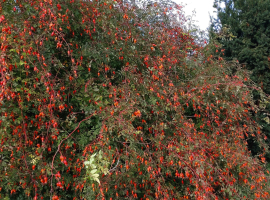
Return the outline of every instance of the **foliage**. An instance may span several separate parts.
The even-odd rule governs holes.
[[[219,26],[223,27],[227,25],[230,29],[231,33],[235,36],[234,40],[222,40],[221,42],[224,46],[225,52],[225,57],[231,60],[233,58],[237,58],[239,62],[246,65],[248,69],[253,71],[253,76],[257,83],[260,83],[262,88],[266,91],[267,94],[270,94],[270,88],[268,75],[269,73],[269,41],[270,35],[269,26],[270,16],[269,11],[270,7],[270,0],[250,0],[246,1],[240,0],[216,0],[216,6],[218,2],[225,2],[225,7],[223,8],[217,7],[218,13],[218,20],[214,24],[216,31]]]
[[[228,61],[235,59],[237,59],[242,66],[252,72],[251,79],[260,87],[261,87],[266,94],[270,94],[270,56],[269,45],[270,31],[269,29],[270,15],[269,11],[270,7],[270,0],[249,0],[245,1],[241,0],[216,0],[215,4],[218,14],[218,19],[214,20],[212,26],[212,37],[218,36],[219,43],[222,44],[223,52],[224,53],[219,55]],[[270,105],[266,100],[261,98],[258,92],[254,92],[254,98],[257,102],[256,104],[261,106],[263,111],[259,112],[255,115],[256,121],[263,127],[263,131],[269,139],[270,125],[268,121],[270,113]],[[249,140],[249,146],[255,156],[260,150],[254,141]],[[218,7],[222,1],[224,3],[224,7]],[[268,161],[270,161],[270,155],[268,155]]]
[[[252,157],[246,146],[246,135],[251,134],[256,142],[267,151],[263,135],[260,128],[252,119],[249,110],[257,112],[261,109],[253,102],[251,92],[259,89],[253,86],[246,71],[240,68],[237,63],[227,64],[222,58],[212,56],[211,49],[216,48],[214,43],[203,48],[195,44],[194,40],[175,18],[178,10],[182,21],[181,7],[170,2],[164,3],[155,3],[141,2],[140,7],[114,0],[98,1],[63,1],[37,0],[19,1],[7,0],[1,2],[1,60],[1,88],[0,92],[1,108],[0,186],[1,197],[13,199],[159,199],[269,199],[269,176],[265,173],[264,152],[257,157]],[[193,57],[187,57],[189,49],[196,51]]]

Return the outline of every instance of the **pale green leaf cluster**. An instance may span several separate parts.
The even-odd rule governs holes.
[[[100,185],[100,181],[99,178],[100,174],[108,175],[109,171],[108,167],[109,163],[105,157],[104,158],[103,153],[101,150],[97,153],[95,153],[90,156],[89,160],[84,162],[85,167],[87,171],[86,175],[86,179],[87,179],[90,181],[95,181],[99,183]]]

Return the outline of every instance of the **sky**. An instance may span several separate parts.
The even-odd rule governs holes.
[[[191,19],[195,20],[195,24],[199,26],[201,30],[205,30],[209,27],[210,23],[210,18],[209,14],[216,17],[216,14],[214,13],[215,9],[213,8],[214,0],[174,0],[175,2],[184,6],[183,10],[185,14],[185,16],[192,15],[192,14],[195,9],[196,13],[196,17],[195,17]]]

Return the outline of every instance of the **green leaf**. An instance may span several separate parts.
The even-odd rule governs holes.
[[[21,60],[19,63],[20,66],[25,64],[25,62]]]
[[[94,169],[89,172],[94,175],[95,175],[95,174],[97,171],[97,169]]]
[[[100,180],[98,178],[94,178],[94,180],[98,182],[100,185]]]
[[[90,163],[90,161],[85,161],[84,163],[85,165],[89,165]]]

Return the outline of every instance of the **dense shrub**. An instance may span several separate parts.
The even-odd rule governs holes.
[[[186,199],[269,199],[268,176],[264,168],[264,155],[254,158],[247,149],[245,137],[251,133],[262,149],[266,147],[263,135],[259,127],[251,118],[249,110],[257,112],[259,108],[253,103],[251,92],[255,89],[246,72],[239,68],[232,76],[232,71],[235,67],[210,54],[216,46],[212,43],[203,48],[198,46],[185,28],[181,7],[170,3],[156,3],[124,4],[120,1],[59,1],[41,0],[15,1],[2,1],[0,21],[1,31],[1,88],[0,92],[1,104],[0,190],[2,198],[13,199]],[[187,56],[190,49],[196,52],[191,58]]]

